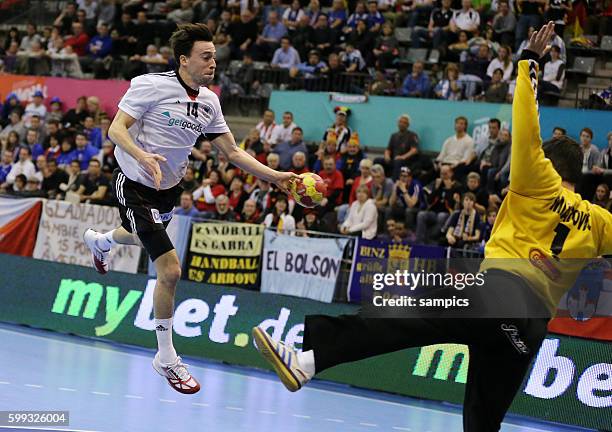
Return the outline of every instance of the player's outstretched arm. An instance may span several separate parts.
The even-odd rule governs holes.
[[[153,178],[157,189],[159,189],[162,177],[159,162],[167,161],[163,156],[146,152],[136,145],[129,134],[128,129],[137,121],[132,116],[119,109],[109,129],[108,133],[110,138],[115,144],[119,146],[137,161]]]
[[[512,145],[510,171],[510,190],[516,193],[536,198],[542,198],[554,195],[560,186],[561,179],[552,166],[551,162],[545,158],[542,148],[537,100],[538,60],[550,50],[548,43],[554,34],[554,23],[550,22],[538,32],[534,32],[518,64],[518,73],[512,109]]]
[[[242,169],[255,176],[264,180],[274,183],[280,187],[283,191],[288,192],[288,184],[291,179],[299,177],[295,174],[290,172],[282,172],[274,170],[261,163],[245,151],[237,146],[232,134],[228,132],[220,135],[212,140],[212,144],[224,153],[230,162]]]

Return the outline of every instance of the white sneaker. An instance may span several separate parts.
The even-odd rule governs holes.
[[[181,357],[177,357],[174,363],[169,365],[161,363],[159,359],[159,353],[157,353],[152,363],[153,368],[162,376],[166,378],[170,386],[177,391],[184,394],[192,394],[198,392],[200,389],[200,385],[196,379],[192,377],[187,369],[187,365],[183,363]]]
[[[262,355],[272,366],[284,385],[289,391],[294,392],[302,388],[309,380],[308,376],[301,368],[298,362],[297,353],[294,349],[289,347],[282,342],[274,341],[265,331],[258,327],[254,327],[252,332],[257,348]]]
[[[109,257],[110,247],[107,251],[100,248],[97,241],[103,235],[91,229],[87,229],[83,236],[83,240],[90,250],[92,255],[92,263],[97,272],[102,274],[106,274],[109,269]]]

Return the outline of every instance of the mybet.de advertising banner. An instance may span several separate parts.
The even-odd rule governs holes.
[[[103,338],[122,343],[154,348],[156,343],[153,321],[153,293],[155,280],[141,274],[111,272],[103,276],[88,268],[0,254],[0,268],[12,270],[3,273],[0,285],[0,298],[9,300],[0,302],[0,321],[16,323],[78,335]],[[302,344],[305,316],[311,314],[339,315],[357,313],[357,306],[344,304],[328,304],[295,297],[259,293],[235,288],[207,285],[204,290],[201,283],[179,281],[173,324],[174,342],[179,353],[248,366],[268,367],[255,350],[251,336],[252,327],[261,326],[274,337],[300,350]],[[610,343],[553,335],[549,335],[544,341],[530,368],[511,408],[511,412],[562,423],[602,430],[612,430],[612,380],[612,351]],[[469,349],[464,345],[440,344],[410,349],[336,367],[326,371],[317,377],[355,386],[429,399],[462,403],[469,361]]]

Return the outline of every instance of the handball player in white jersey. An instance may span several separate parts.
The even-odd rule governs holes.
[[[119,103],[119,109],[109,129],[109,137],[116,144],[115,155],[120,167],[113,174],[112,186],[118,200],[122,225],[104,235],[89,228],[84,235],[84,241],[91,250],[94,267],[100,273],[107,273],[109,251],[116,244],[142,244],[149,254],[157,270],[157,282],[154,293],[154,309],[158,351],[153,361],[153,368],[165,378],[174,389],[182,393],[196,393],[201,386],[190,374],[172,345],[172,321],[176,286],[181,274],[181,264],[165,229],[171,218],[174,205],[182,190],[179,184],[185,173],[190,152],[198,137],[203,134],[236,166],[262,179],[276,184],[285,191],[295,174],[275,171],[262,164],[238,147],[224,119],[218,97],[205,86],[213,81],[216,66],[215,49],[210,31],[204,24],[189,24],[180,27],[170,39],[178,69],[172,72],[145,74],[132,79],[129,89]]]

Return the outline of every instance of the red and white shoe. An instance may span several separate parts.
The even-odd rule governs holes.
[[[166,378],[171,387],[178,392],[185,394],[192,394],[197,393],[200,389],[200,385],[196,379],[192,377],[187,369],[187,365],[182,362],[181,357],[177,357],[174,363],[169,365],[161,363],[159,359],[159,353],[157,353],[152,363],[153,368],[162,376]]]
[[[98,240],[101,236],[101,234],[91,229],[87,229],[83,235],[83,239],[85,243],[91,251],[92,262],[93,266],[98,273],[105,274],[109,271],[109,256],[110,248],[106,250],[101,249],[98,244]]]

